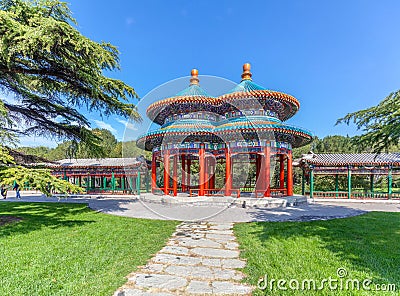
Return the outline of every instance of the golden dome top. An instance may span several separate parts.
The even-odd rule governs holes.
[[[243,66],[243,72],[241,76],[242,77],[242,81],[245,80],[252,80],[252,73],[250,72],[251,66],[249,63],[245,63]]]
[[[191,73],[190,85],[197,85],[199,84],[198,71],[197,69],[193,69],[192,68]]]

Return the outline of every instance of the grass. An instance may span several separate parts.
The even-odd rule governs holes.
[[[127,281],[125,276],[134,270],[136,266],[142,265],[165,244],[167,239],[174,230],[177,222],[137,219],[113,216],[95,212],[89,209],[86,205],[78,204],[46,203],[0,203],[0,217],[17,217],[23,219],[19,221],[12,221],[0,226],[0,295],[112,295],[115,290]]]
[[[396,284],[396,293],[385,293],[385,295],[398,295],[400,287],[400,213],[391,213],[373,212],[364,215],[350,218],[325,221],[303,222],[266,222],[237,224],[234,228],[242,251],[241,256],[247,259],[247,265],[244,270],[248,277],[246,281],[256,286],[259,278],[268,275],[267,283],[272,279],[286,279],[288,291],[279,290],[276,283],[272,283],[273,289],[255,289],[254,295],[356,295],[376,295],[377,291],[364,291],[361,286],[359,291],[351,289],[346,290],[346,279],[357,279],[361,282],[367,278],[372,279],[371,290],[375,289],[375,284]],[[337,276],[337,268],[346,268],[347,276],[343,277],[343,290],[330,291],[326,283],[324,289],[319,291],[298,291],[290,289],[289,282],[292,278],[299,282],[300,289],[304,279],[314,279],[318,285],[323,278],[341,279]],[[296,288],[296,282],[292,281],[292,287]]]

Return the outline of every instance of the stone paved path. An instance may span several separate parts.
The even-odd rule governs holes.
[[[252,290],[250,286],[240,283],[244,276],[238,269],[244,267],[246,263],[239,256],[238,244],[232,231],[233,223],[195,222],[184,222],[179,225],[165,247],[156,254],[147,264],[128,276],[128,282],[115,292],[114,296],[153,295],[207,295],[211,294],[228,295],[250,295]]]

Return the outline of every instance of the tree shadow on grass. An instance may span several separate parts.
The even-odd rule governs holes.
[[[322,221],[302,222],[256,222],[254,231],[250,230],[249,234],[252,236],[264,246],[274,240],[282,242],[305,238],[318,238],[319,248],[324,248],[329,251],[342,262],[350,266],[352,270],[362,274],[367,273],[374,276],[373,283],[396,284],[396,289],[400,288],[400,213],[371,212],[366,214],[355,217]],[[302,250],[296,250],[300,255]],[[304,266],[310,263],[304,262]]]
[[[20,221],[0,226],[0,238],[16,234],[22,234],[27,233],[47,227],[50,228],[73,227],[95,222],[96,221],[84,219],[84,214],[94,212],[88,208],[86,204],[72,204],[50,203],[43,203],[14,202],[10,203],[0,203],[0,216],[10,216],[20,218]]]

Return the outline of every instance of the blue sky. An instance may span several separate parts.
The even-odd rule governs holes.
[[[400,25],[398,14],[400,7],[399,1],[181,1],[100,1],[88,0],[84,1],[72,0],[69,5],[78,23],[78,31],[95,41],[107,41],[117,46],[121,53],[121,71],[108,74],[113,77],[121,79],[135,88],[140,97],[144,97],[156,87],[171,80],[188,75],[192,68],[198,68],[201,74],[221,77],[239,83],[243,63],[248,62],[252,64],[253,81],[267,88],[285,92],[297,97],[301,104],[300,111],[288,122],[310,130],[318,137],[334,134],[355,135],[355,128],[342,125],[334,127],[336,120],[347,113],[375,105],[390,93],[400,88],[400,41],[398,37]],[[122,139],[124,130],[123,119],[112,116],[108,118],[100,118],[95,114],[86,114],[95,127],[100,126],[111,129],[118,139]],[[54,144],[38,139],[23,139],[22,145]],[[133,138],[145,128],[146,120],[143,125],[132,127],[131,134]],[[179,79],[171,91],[186,87],[187,79]],[[144,110],[151,100],[143,100],[139,110]]]

